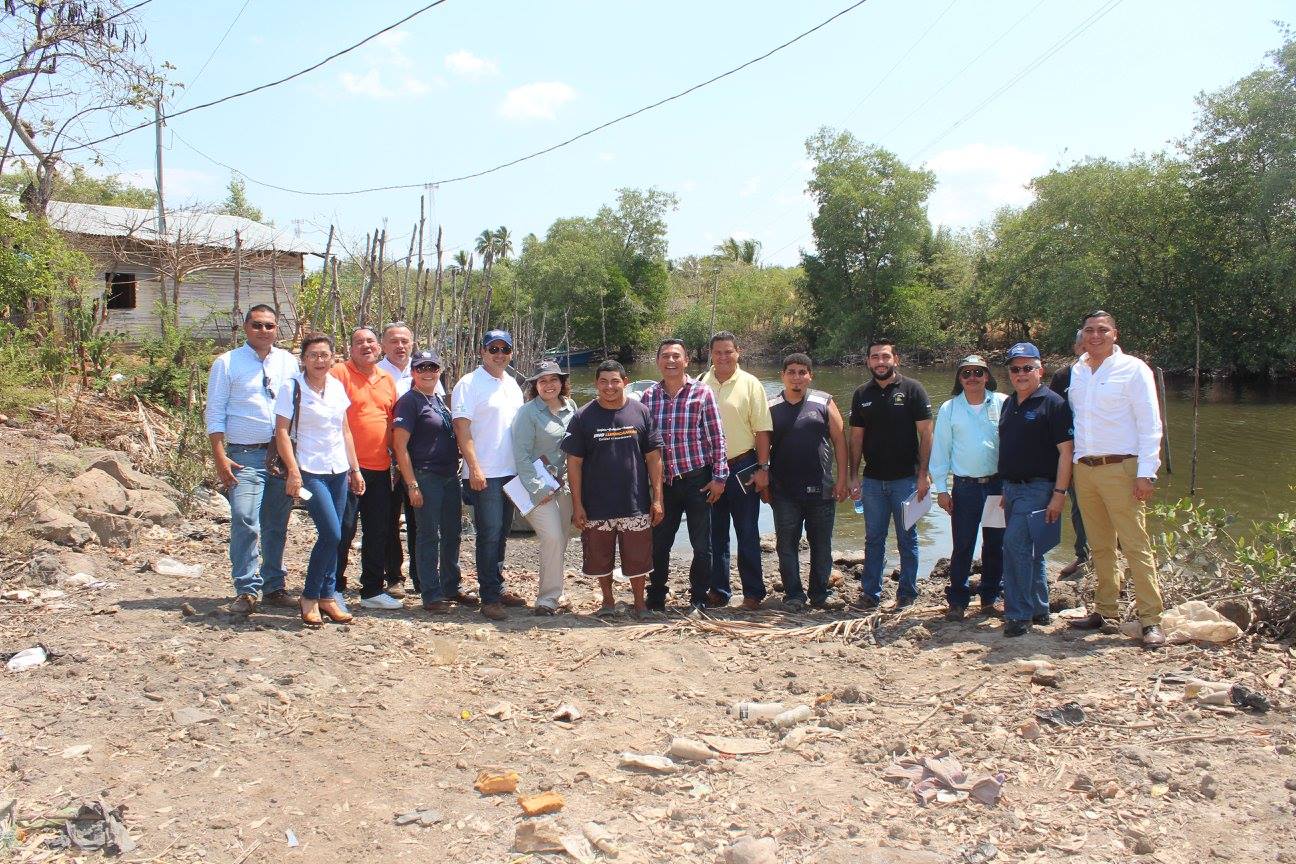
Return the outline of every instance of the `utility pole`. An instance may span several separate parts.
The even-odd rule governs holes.
[[[161,102],[163,97],[159,94],[155,100],[155,148],[157,203],[157,234],[160,240],[166,236],[166,227],[164,203],[162,138],[163,119]]]

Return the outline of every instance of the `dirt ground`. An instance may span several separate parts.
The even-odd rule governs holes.
[[[89,546],[67,564],[94,568],[93,580],[37,577],[11,549],[5,593],[26,588],[36,596],[0,601],[0,657],[40,643],[57,656],[27,672],[0,672],[0,858],[34,862],[99,856],[50,847],[62,828],[38,821],[87,800],[120,807],[135,848],[122,861],[388,861],[513,862],[550,860],[808,862],[1159,861],[1296,861],[1296,650],[1250,638],[1227,648],[1180,645],[1148,654],[1120,635],[1079,635],[1057,622],[1022,639],[1003,640],[997,619],[944,623],[942,584],[928,579],[918,606],[899,615],[723,611],[689,620],[677,594],[667,616],[644,622],[594,619],[595,587],[576,577],[567,581],[574,612],[542,620],[518,610],[498,625],[469,610],[431,618],[411,601],[399,612],[358,612],[354,624],[304,631],[290,610],[268,610],[243,621],[228,616],[227,524],[201,506],[172,528],[152,527],[124,550]],[[565,803],[535,834],[576,836],[591,822],[603,827],[603,848],[529,853],[512,850],[524,817],[514,794],[479,794],[473,780],[488,766],[517,772],[519,794],[557,791]],[[1002,775],[1002,794],[992,806],[952,789],[923,806],[905,782],[885,779],[893,759],[954,756],[972,778]],[[676,764],[668,774],[619,767],[622,752],[665,755],[675,737],[728,736],[719,749],[761,751]],[[1242,683],[1272,699],[1273,709],[1262,715],[1184,698],[1188,677]],[[37,431],[5,429],[0,442],[15,475],[72,447]],[[815,716],[786,730],[735,719],[725,709],[744,700],[811,706]],[[508,585],[534,598],[533,540],[517,536],[509,541]],[[295,512],[288,552],[289,586],[298,589],[313,531],[304,514]],[[161,555],[204,566],[198,577],[163,577],[150,568]],[[1084,711],[1080,726],[1052,726],[1034,713],[1074,702]],[[1047,658],[1058,671],[1052,686],[1017,672],[1027,658]],[[773,839],[773,844],[728,849],[743,836]],[[552,719],[563,704],[577,708],[579,720]],[[766,583],[778,582],[772,556],[766,555]],[[2,827],[10,800],[16,825]]]

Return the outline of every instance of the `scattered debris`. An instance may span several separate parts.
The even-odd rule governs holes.
[[[92,749],[92,745],[87,743],[70,746],[64,749],[61,754],[61,758],[68,759],[79,758],[89,754]]]
[[[884,779],[906,783],[917,798],[924,805],[932,802],[947,803],[971,797],[991,807],[997,803],[1006,776],[1002,773],[969,777],[956,757],[947,756],[942,758],[918,758],[905,757],[892,761],[884,775]],[[942,797],[940,792],[953,793]]]
[[[1240,684],[1234,684],[1229,690],[1229,697],[1232,704],[1236,707],[1256,713],[1267,713],[1271,707],[1271,702],[1267,697]]]
[[[553,820],[524,821],[516,827],[514,841],[512,847],[514,851],[523,853],[544,852],[564,852],[565,848],[561,833]]]
[[[552,720],[557,721],[574,722],[578,720],[583,716],[579,709],[572,705],[567,703],[562,703],[551,716]]]
[[[758,838],[743,836],[736,840],[724,850],[723,857],[725,864],[778,864],[777,849],[777,843],[772,837]]]
[[[668,752],[671,757],[688,761],[707,761],[715,757],[716,753],[702,742],[682,737],[674,737],[671,742]]]
[[[162,557],[155,561],[152,566],[153,571],[163,576],[184,578],[197,578],[201,576],[205,567],[201,564],[188,565],[176,559],[169,557]]]
[[[474,789],[484,795],[511,793],[516,792],[520,777],[516,771],[494,768],[486,768],[479,771],[474,783]]]
[[[444,817],[439,811],[427,808],[421,808],[395,815],[394,819],[395,825],[402,826],[414,824],[424,827],[430,826],[442,822]]]
[[[110,809],[102,800],[82,802],[73,816],[69,818],[65,826],[66,842],[79,851],[102,851],[111,857],[134,851],[136,844],[125,826],[123,816],[125,807],[121,805]]]
[[[807,720],[813,716],[813,709],[806,705],[800,705],[782,712],[773,718],[773,725],[778,728],[782,729],[789,728]]]
[[[619,767],[638,769],[656,773],[673,773],[679,770],[679,766],[668,757],[648,754],[642,754],[631,752],[623,752],[620,757]]]
[[[1163,613],[1161,623],[1167,641],[1173,643],[1196,641],[1215,643],[1227,643],[1241,637],[1243,631],[1238,625],[1203,601],[1194,600],[1179,604]]]
[[[487,709],[484,713],[488,716],[504,721],[512,719],[514,715],[514,708],[512,704],[508,702],[500,702]]]
[[[561,794],[553,790],[549,790],[535,795],[525,796],[519,796],[516,801],[522,809],[525,816],[530,817],[559,812],[564,807],[565,802]]]
[[[42,643],[22,650],[9,657],[6,666],[7,672],[19,672],[29,670],[40,666],[46,663],[51,655],[48,649]]]
[[[1049,708],[1035,709],[1034,716],[1041,721],[1056,726],[1064,726],[1077,727],[1083,725],[1086,720],[1086,714],[1079,704],[1075,702],[1067,702],[1060,706]]]
[[[175,724],[180,727],[185,727],[214,722],[218,719],[214,713],[197,707],[183,707],[172,710],[172,717]]]
[[[700,738],[716,752],[729,755],[747,755],[762,754],[771,752],[772,748],[768,741],[758,739],[707,735]]]
[[[763,720],[772,720],[787,710],[785,705],[780,702],[772,702],[768,703],[743,701],[730,706],[728,713],[740,720],[751,722],[757,722]]]
[[[611,857],[618,857],[620,850],[616,843],[615,837],[607,828],[593,821],[585,823],[582,827],[582,832],[587,840],[599,851]]]

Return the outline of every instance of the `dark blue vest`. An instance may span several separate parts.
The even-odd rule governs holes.
[[[829,434],[828,418],[831,395],[823,391],[809,390],[800,402],[793,404],[786,402],[781,393],[768,401],[773,423],[770,473],[773,491],[784,498],[832,498],[834,454]]]

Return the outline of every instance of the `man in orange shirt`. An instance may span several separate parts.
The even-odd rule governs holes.
[[[347,418],[365,487],[364,495],[349,494],[347,508],[343,520],[337,579],[337,592],[345,592],[345,570],[349,550],[355,535],[358,521],[363,523],[361,554],[361,607],[371,609],[400,609],[403,603],[385,592],[386,585],[400,582],[400,573],[388,573],[387,543],[393,494],[390,466],[391,423],[397,398],[393,378],[377,366],[381,351],[378,337],[372,329],[360,327],[352,331],[348,361],[333,367],[330,373],[342,382],[350,402]]]

